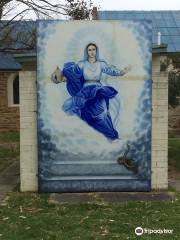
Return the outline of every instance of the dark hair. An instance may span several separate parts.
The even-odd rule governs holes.
[[[86,48],[87,52],[88,50],[89,45],[90,46],[94,46],[96,49],[97,52],[97,47],[95,43],[89,43]]]

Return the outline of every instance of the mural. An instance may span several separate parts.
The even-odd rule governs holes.
[[[37,48],[38,56],[37,82],[38,102],[38,147],[39,169],[39,191],[47,192],[109,191],[150,191],[151,131],[151,48],[151,41],[152,31],[150,22],[144,21],[38,21],[38,44]]]

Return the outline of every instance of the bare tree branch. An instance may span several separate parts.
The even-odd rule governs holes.
[[[22,15],[24,15],[22,14],[28,11],[29,11],[28,7],[27,9],[24,10],[16,14],[13,18],[8,21],[5,22],[5,25],[4,23],[1,29],[1,31],[8,26],[18,17]]]
[[[56,3],[51,2],[47,0],[0,0],[0,19],[4,19],[2,18],[5,17],[9,20],[0,21],[0,51],[13,52],[19,51],[31,50],[35,49],[36,43],[36,25],[32,26],[31,21],[27,21],[29,15],[33,12],[37,18],[46,19],[52,19],[56,14],[56,17],[61,16],[67,16],[71,19],[77,19],[75,20],[84,19],[90,19],[90,15],[92,10],[92,0],[65,0],[65,3],[63,5],[61,0],[57,0]],[[11,12],[11,15],[14,11],[14,15],[9,19],[8,17]],[[25,22],[21,20],[26,20]]]

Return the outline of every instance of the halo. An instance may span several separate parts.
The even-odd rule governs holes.
[[[94,43],[98,46],[99,50],[99,54],[101,59],[108,59],[109,61],[113,60],[109,58],[113,55],[112,54],[113,49],[115,47],[113,43],[113,39],[98,26],[94,25],[95,26],[88,27],[84,27],[84,26],[75,33],[69,41],[67,50],[66,54],[66,58],[76,62],[76,61],[83,60],[84,54],[84,50],[89,43]]]

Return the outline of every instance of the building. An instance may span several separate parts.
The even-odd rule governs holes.
[[[20,126],[18,125],[20,124],[19,104],[20,99],[19,92],[19,71],[27,67],[30,70],[31,59],[31,55],[35,56],[34,51],[28,47],[28,42],[33,43],[31,34],[28,29],[34,30],[35,22],[28,21],[26,22],[15,22],[9,36],[5,36],[2,31],[0,35],[0,41],[5,43],[0,46],[0,117],[0,131],[19,131]],[[28,51],[28,59],[25,60],[21,66],[21,55],[26,55]],[[16,61],[15,57],[17,53],[20,61]],[[10,45],[6,44],[6,42],[10,42]],[[32,48],[35,49],[35,44]],[[34,63],[34,57],[33,60]]]
[[[96,19],[101,20],[125,19],[144,20],[151,20],[153,29],[153,47],[152,51],[153,55],[153,62],[160,56],[159,60],[160,66],[160,71],[166,71],[163,68],[164,65],[166,69],[165,63],[167,58],[165,57],[172,58],[180,53],[180,11],[104,11],[100,12],[95,12],[94,14]],[[169,106],[169,129],[172,130],[180,129],[180,107],[178,106],[175,108]]]
[[[18,84],[18,72],[22,69],[36,69],[36,56],[35,51],[29,50],[28,51],[20,50],[24,47],[23,44],[18,46],[19,50],[14,51],[10,54],[6,54],[0,50],[0,89],[1,93],[0,98],[0,110],[1,114],[0,125],[0,131],[19,131],[19,113]],[[107,20],[120,19],[118,20],[126,19],[143,20],[147,19],[152,21],[153,31],[153,57],[158,56],[158,54],[161,54],[161,62],[164,56],[171,56],[180,52],[180,11],[103,11],[97,12],[95,9],[94,14],[94,19],[102,20],[106,19]],[[35,23],[29,22],[25,24],[20,23],[21,27],[16,27],[16,32],[20,31],[23,24],[23,29],[31,29],[35,27]],[[159,40],[158,39],[158,33],[160,33]],[[15,78],[17,80],[14,82]]]
[[[167,159],[168,127],[168,82],[167,73],[161,69],[161,65],[168,55],[170,57],[180,51],[180,11],[104,11],[102,12],[97,12],[94,18],[98,20],[142,20],[146,19],[152,21],[153,29],[153,47],[152,51],[153,55],[152,69],[153,87],[153,105],[152,120],[153,124],[152,131],[152,189],[167,189],[168,185],[168,163]],[[21,63],[20,80],[20,92],[21,132],[21,191],[36,191],[38,186],[37,183],[37,137],[36,114],[37,108],[36,101],[36,53],[29,52],[12,54],[16,63]],[[7,78],[6,87],[8,84],[8,76]],[[5,74],[2,70],[0,74]],[[7,99],[8,94],[4,94]]]

